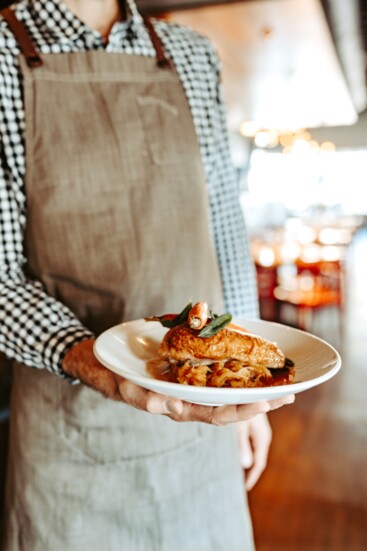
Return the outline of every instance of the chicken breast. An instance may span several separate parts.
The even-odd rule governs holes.
[[[228,326],[209,338],[198,337],[198,332],[187,325],[183,324],[172,328],[165,335],[158,351],[160,357],[178,361],[195,360],[202,360],[221,361],[231,359],[238,360],[249,365],[276,368],[283,368],[285,364],[285,356],[276,344],[256,335]]]

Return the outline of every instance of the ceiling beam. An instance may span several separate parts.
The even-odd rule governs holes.
[[[357,112],[361,113],[366,109],[367,105],[366,59],[366,55],[363,40],[361,6],[359,0],[322,0],[322,4],[324,8],[334,41],[335,45],[351,96]]]

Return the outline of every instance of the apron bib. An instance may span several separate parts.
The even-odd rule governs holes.
[[[188,103],[175,70],[167,67],[154,29],[148,25],[159,59],[97,51],[44,55],[41,59],[28,43],[20,60],[24,83],[26,123],[26,170],[27,226],[25,238],[28,276],[41,281],[49,294],[69,307],[95,334],[124,321],[171,311],[178,311],[190,300],[207,300],[215,310],[222,311],[222,294],[218,268],[209,229],[207,192],[199,147]],[[163,416],[155,416],[109,400],[83,385],[72,386],[48,372],[15,365],[11,413],[10,465],[8,478],[6,551],[215,551],[252,549],[251,529],[246,515],[245,496],[233,427],[217,428],[194,423],[177,424]]]

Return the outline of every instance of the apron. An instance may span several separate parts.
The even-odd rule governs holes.
[[[67,305],[84,325],[97,334],[120,322],[171,311],[178,311],[190,300],[206,300],[220,312],[222,301],[220,278],[209,228],[207,194],[197,138],[188,103],[175,70],[165,58],[163,48],[150,22],[146,22],[158,58],[93,51],[39,56],[9,9],[6,18],[21,45],[26,121],[26,188],[28,217],[25,239],[28,276],[42,282],[49,295]],[[254,548],[235,436],[233,427],[213,427],[197,423],[176,423],[164,416],[155,416],[107,399],[81,384],[73,386],[45,370],[36,370],[20,364],[14,366],[7,501],[6,551],[245,551]]]

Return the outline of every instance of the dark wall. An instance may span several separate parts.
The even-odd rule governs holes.
[[[185,9],[195,8],[212,5],[235,3],[236,0],[136,0],[136,2],[141,11],[147,13],[152,13],[167,12],[176,10]]]
[[[141,11],[145,13],[155,13],[171,11],[180,9],[184,9],[220,4],[234,3],[237,0],[136,0],[136,2]],[[0,0],[0,9],[15,2],[14,0]],[[244,0],[249,1],[251,0]]]

